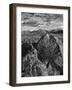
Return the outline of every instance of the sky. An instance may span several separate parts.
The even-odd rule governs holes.
[[[48,13],[50,14],[46,13],[33,13],[21,12],[21,30],[23,31],[27,31],[40,30],[38,29],[44,30],[48,30],[49,31],[55,29],[63,29],[63,15],[61,14],[52,14]]]

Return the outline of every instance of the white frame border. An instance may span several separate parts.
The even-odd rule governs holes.
[[[16,32],[17,32],[16,35],[16,41],[17,39],[16,44],[16,53],[17,51],[16,56],[16,83],[30,83],[43,82],[47,82],[62,81],[67,81],[68,79],[68,10],[58,9],[54,9],[50,8],[52,9],[48,8],[50,9],[46,8],[45,9],[43,8],[38,9],[40,8],[35,8],[31,7],[33,8],[29,7],[17,7],[16,10],[16,29],[17,27]],[[21,77],[21,12],[37,13],[50,13],[54,14],[52,13],[57,14],[63,14],[63,42],[64,40],[63,45],[63,60],[64,66],[63,67],[64,75],[60,76],[50,76],[36,77],[23,77],[25,78]]]

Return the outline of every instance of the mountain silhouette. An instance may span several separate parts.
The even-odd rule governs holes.
[[[37,49],[38,53],[38,57],[40,61],[45,63],[46,61],[47,65],[47,69],[50,63],[53,68],[56,68],[56,70],[58,70],[62,76],[63,72],[62,67],[61,67],[56,63],[55,62],[56,59],[60,56],[62,59],[62,55],[60,54],[62,54],[60,50],[60,48],[57,42],[56,41],[56,40],[53,35],[50,35],[47,33],[41,37],[37,43],[33,43],[33,46]]]

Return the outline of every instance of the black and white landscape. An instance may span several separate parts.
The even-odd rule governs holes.
[[[63,15],[61,14],[39,13],[33,13],[21,12],[21,53],[22,57],[21,62],[21,77],[26,77],[43,76],[48,76],[63,75]]]

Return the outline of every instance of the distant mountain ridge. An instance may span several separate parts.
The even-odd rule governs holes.
[[[61,29],[54,29],[50,31],[46,30],[44,30],[38,29],[40,30],[30,31],[22,31],[22,35],[40,35],[41,36],[47,33],[63,33],[63,30]]]

